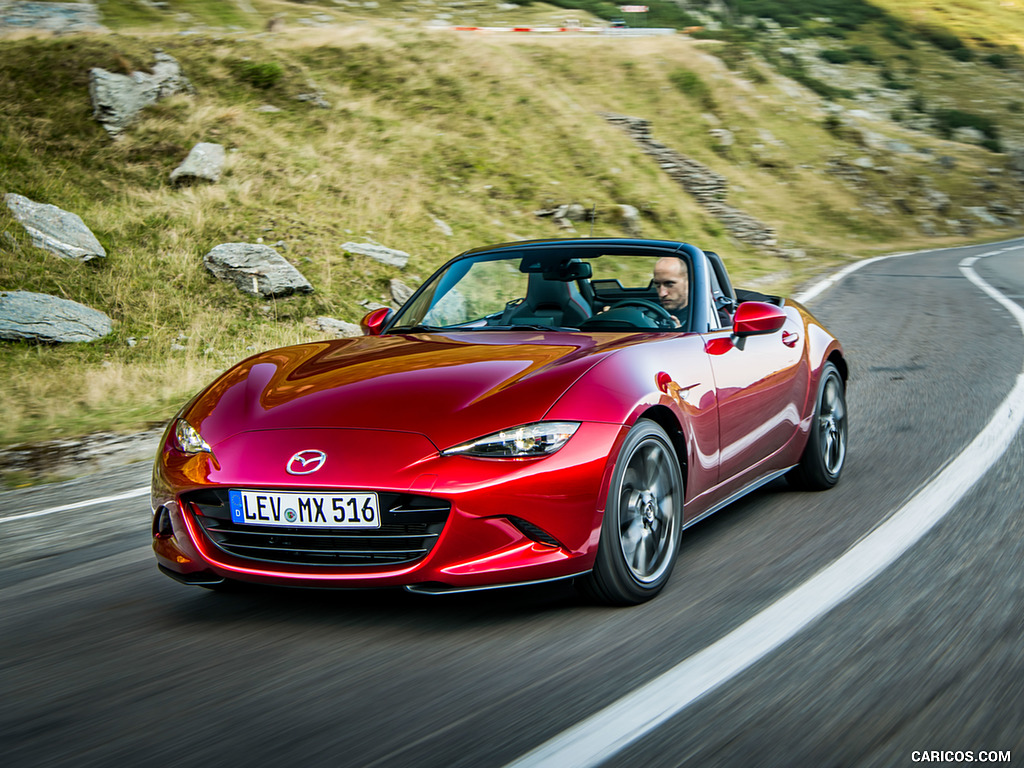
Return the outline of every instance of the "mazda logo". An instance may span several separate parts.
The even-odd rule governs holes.
[[[295,454],[287,461],[286,470],[289,474],[296,475],[303,475],[310,474],[320,469],[326,461],[327,455],[322,451],[311,449],[306,449]]]

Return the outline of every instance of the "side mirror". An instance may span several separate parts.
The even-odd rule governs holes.
[[[734,315],[733,335],[739,338],[755,335],[768,334],[780,330],[788,317],[779,306],[763,302],[750,301],[739,304]]]
[[[383,327],[390,321],[395,311],[387,307],[381,307],[370,312],[363,317],[360,323],[365,335],[372,336],[380,335]]]

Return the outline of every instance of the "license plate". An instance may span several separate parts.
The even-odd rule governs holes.
[[[265,491],[245,491],[230,488],[229,493],[232,521],[237,524],[313,528],[343,528],[376,529],[382,525],[376,493],[365,493],[315,494]]]

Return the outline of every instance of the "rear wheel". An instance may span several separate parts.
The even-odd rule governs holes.
[[[579,585],[584,594],[603,603],[618,605],[633,605],[651,599],[663,589],[669,578],[678,553],[682,523],[684,482],[674,448],[666,432],[653,421],[642,419],[628,432],[615,467],[603,522],[597,557],[593,571],[580,579]]]
[[[845,386],[836,366],[828,361],[823,367],[810,434],[799,464],[787,474],[787,479],[794,487],[806,490],[824,490],[833,487],[839,480],[845,462],[847,439],[847,408],[845,398]]]

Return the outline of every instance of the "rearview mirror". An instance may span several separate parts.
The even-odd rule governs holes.
[[[764,302],[750,301],[739,304],[734,316],[733,335],[740,338],[755,335],[760,335],[772,333],[781,329],[787,318],[783,310],[778,306]]]
[[[380,335],[383,328],[390,320],[394,313],[393,309],[386,307],[381,307],[370,312],[363,317],[360,323],[365,335],[372,336]]]

